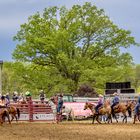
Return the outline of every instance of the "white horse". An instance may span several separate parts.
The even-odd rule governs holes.
[[[56,106],[53,101],[49,100],[48,102],[51,107],[52,111],[53,111],[54,119],[55,120],[56,120],[57,110],[56,111]]]
[[[66,116],[66,120],[68,121],[70,117],[71,118],[73,122],[74,120],[74,113],[73,109],[69,107],[63,106],[62,111],[62,115]]]

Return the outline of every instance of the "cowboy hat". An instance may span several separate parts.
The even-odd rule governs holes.
[[[113,95],[118,95],[118,93],[116,92],[114,92]]]
[[[103,97],[103,95],[99,94],[99,97]]]

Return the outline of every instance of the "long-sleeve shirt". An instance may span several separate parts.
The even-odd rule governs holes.
[[[103,103],[103,98],[99,98],[97,104],[98,105],[104,104]]]
[[[0,106],[4,106],[7,105],[5,106],[9,105],[9,101],[6,99],[2,100],[0,100]]]
[[[118,96],[115,96],[112,102],[113,104],[119,102],[120,100]]]

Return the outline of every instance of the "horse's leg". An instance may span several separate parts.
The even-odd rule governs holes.
[[[127,117],[126,113],[124,117],[125,123],[127,123]]]
[[[103,120],[105,124],[108,119],[108,116],[104,115],[103,116]]]
[[[107,116],[105,121],[108,121],[109,120],[109,116]]]
[[[59,114],[57,112],[56,117],[56,122],[59,123]]]
[[[134,115],[134,119],[133,124],[135,124],[136,119],[136,115]]]
[[[11,122],[12,122],[14,118],[13,114],[11,114],[12,119],[11,117]]]
[[[114,116],[114,117],[117,123],[118,123],[118,121],[115,113]]]
[[[1,114],[0,116],[0,125],[4,124],[3,123],[3,118]]]
[[[4,123],[5,121],[5,116],[2,116],[2,119]]]
[[[94,124],[94,121],[96,116],[94,115],[93,114],[93,119],[92,124]]]
[[[108,120],[108,122],[112,123],[112,115],[110,114],[108,114],[108,117],[106,121]]]
[[[109,114],[110,123],[112,123],[112,116],[113,115]]]
[[[66,119],[68,122],[69,118],[69,114],[66,115]]]
[[[140,121],[140,115],[139,113],[138,117],[139,123]]]
[[[110,113],[111,119],[111,123],[113,123],[112,116]]]
[[[107,117],[106,122],[108,119],[108,125],[111,121],[111,114],[108,114]]]
[[[12,115],[15,117],[17,124],[18,122],[18,116],[17,118],[16,114]]]
[[[101,123],[99,120],[99,115],[96,116],[96,120],[100,125]]]
[[[124,120],[126,124],[127,122],[127,116],[125,112],[123,112],[123,115],[124,117],[122,122],[124,123]]]
[[[9,113],[7,110],[6,113],[5,111],[9,124],[11,124]]]
[[[127,123],[127,115],[125,113],[126,117],[125,115],[126,120],[125,118],[126,121],[124,122]]]
[[[71,113],[72,121],[74,121],[74,112],[72,111]]]

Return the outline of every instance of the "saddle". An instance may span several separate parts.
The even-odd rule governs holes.
[[[99,112],[103,107],[103,105],[98,108],[98,112],[94,113],[96,114],[99,114]]]
[[[118,111],[119,109],[119,104],[118,104],[114,106],[113,109],[114,111]]]
[[[103,105],[99,107],[98,110],[102,109],[103,107]]]

